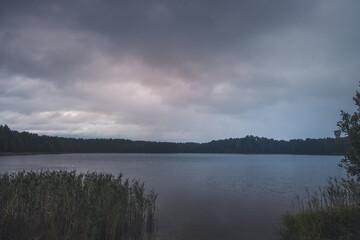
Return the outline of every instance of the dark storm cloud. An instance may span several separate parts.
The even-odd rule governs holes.
[[[360,29],[357,25],[360,21],[360,1],[297,1],[293,0],[273,1],[105,1],[96,0],[82,1],[27,1],[5,0],[0,2],[0,101],[1,121],[22,129],[32,129],[57,134],[61,127],[71,129],[68,134],[116,136],[125,134],[130,137],[140,138],[200,140],[252,134],[286,138],[297,137],[317,137],[330,135],[338,119],[339,108],[351,109],[351,97],[359,79],[360,59]],[[33,124],[23,125],[24,120],[33,119]]]
[[[148,64],[152,64],[158,67],[182,67],[188,61],[205,61],[231,51],[248,56],[247,48],[254,38],[267,32],[280,31],[288,26],[295,27],[302,21],[312,16],[312,12],[316,5],[310,1],[306,2],[292,1],[279,1],[277,5],[269,1],[224,1],[220,3],[216,1],[3,1],[1,8],[2,21],[2,34],[1,63],[14,71],[23,71],[40,77],[66,75],[71,69],[89,58],[89,54],[95,49],[99,48],[109,54],[115,54],[120,56],[130,54],[144,59]],[[96,42],[96,37],[103,38],[110,42],[111,46],[107,46],[103,41]]]

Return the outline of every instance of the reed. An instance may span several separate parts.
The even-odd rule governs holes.
[[[297,204],[298,212],[294,214],[287,213],[282,216],[282,222],[285,227],[280,233],[281,239],[288,239],[295,240],[299,239],[308,240],[317,240],[324,239],[328,240],[349,239],[360,239],[360,183],[353,179],[344,179],[330,178],[327,185],[319,188],[311,193],[307,189],[307,199],[303,200],[297,197]]]
[[[146,236],[150,236],[154,229],[154,219],[156,195],[152,192],[146,194],[143,183],[135,180],[124,179],[122,175],[115,177],[111,174],[97,173],[78,174],[74,171],[54,171],[26,172],[22,172],[0,175],[0,239],[87,239],[141,239]]]

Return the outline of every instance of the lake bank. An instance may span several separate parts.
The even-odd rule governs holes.
[[[177,152],[171,153],[165,153],[159,152],[161,153],[147,152],[140,153],[134,152],[120,152],[122,153],[114,152],[105,152],[107,153],[99,152],[93,152],[89,153],[85,152],[84,153],[70,152],[69,153],[65,152],[57,152],[59,153],[49,152],[0,152],[0,157],[3,156],[11,156],[32,155],[51,155],[72,154],[159,154],[163,155],[172,154],[207,154],[214,155],[218,154],[231,155],[263,155],[265,154],[263,153],[216,153],[212,152],[190,153]],[[297,156],[344,156],[341,154],[300,154],[276,153],[266,153],[265,155],[287,155],[292,156],[290,155]]]
[[[48,152],[0,152],[0,157],[3,156],[14,156],[21,155],[19,156],[24,155],[37,155],[48,154],[52,154]]]

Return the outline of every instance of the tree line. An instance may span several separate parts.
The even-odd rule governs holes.
[[[12,130],[6,125],[0,125],[0,153],[99,153],[233,153],[256,154],[288,154],[335,155],[344,155],[348,139],[344,138],[300,139],[295,139],[287,141],[270,139],[262,137],[251,136],[247,136],[243,138],[233,138],[221,140],[216,140],[206,143],[194,143],[190,142],[186,143],[161,142],[147,141],[134,141],[126,139],[93,139],[73,138],[46,136],[40,136],[37,134],[26,132],[20,132]]]

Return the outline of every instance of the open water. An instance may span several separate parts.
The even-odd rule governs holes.
[[[14,172],[24,170],[75,170],[79,172],[105,172],[117,175],[121,172],[127,178],[135,178],[145,182],[146,189],[153,190],[158,194],[157,205],[157,225],[156,240],[258,240],[277,239],[277,232],[281,227],[280,221],[281,215],[287,211],[294,212],[293,201],[296,206],[296,195],[305,196],[305,188],[314,189],[327,183],[329,176],[345,177],[345,170],[338,166],[341,156],[280,155],[209,154],[61,154],[53,155],[0,156],[0,172]]]

